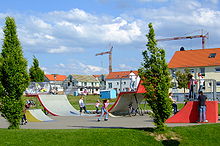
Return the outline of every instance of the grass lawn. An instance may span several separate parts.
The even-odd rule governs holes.
[[[97,146],[106,145],[110,146],[113,145],[125,145],[123,146],[132,145],[130,146],[137,145],[161,145],[161,143],[157,141],[155,141],[153,137],[147,135],[146,132],[140,130],[124,129],[87,129],[65,130],[27,130],[23,129],[19,130],[14,130],[0,129],[1,144],[0,145],[21,145],[25,146],[25,145],[29,146],[36,145],[36,146],[43,145],[52,145],[50,146],[59,145],[66,146],[73,145],[77,145],[81,146],[86,145],[93,145]]]
[[[102,145],[125,145],[123,146],[145,145],[149,146],[152,145],[156,146],[165,145],[174,145],[205,146],[216,146],[220,145],[220,124],[207,124],[203,125],[183,127],[177,127],[169,128],[169,132],[162,133],[158,133],[154,132],[152,128],[148,128],[140,130],[138,129],[110,129],[106,128],[100,129],[77,129],[55,130],[40,130],[32,129],[28,130],[24,129],[16,130],[0,129],[0,133],[1,141],[0,145],[32,145],[52,145],[93,145],[97,146]],[[153,137],[164,137],[160,135],[165,135],[166,138],[160,139],[160,142]],[[166,133],[172,133],[167,135]]]
[[[220,145],[220,124],[207,124],[205,125],[192,126],[184,127],[178,127],[172,128],[172,130],[180,135],[182,140],[180,141],[181,145],[185,145],[202,146],[216,146]]]

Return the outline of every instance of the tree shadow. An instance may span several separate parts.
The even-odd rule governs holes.
[[[162,143],[164,146],[177,146],[181,143],[179,141],[175,140],[163,140]]]

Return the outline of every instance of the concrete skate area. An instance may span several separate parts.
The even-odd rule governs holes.
[[[50,118],[54,120],[55,121],[45,122],[28,122],[27,125],[20,125],[21,129],[78,129],[99,128],[140,128],[155,127],[153,124],[153,120],[147,115],[143,115],[145,116],[136,116],[128,117],[130,116],[116,117],[109,117],[109,121],[104,121],[103,119],[99,122],[97,122],[98,117],[92,116],[49,116]],[[197,123],[170,123],[166,125],[170,126],[168,127],[181,126],[200,125]],[[0,117],[0,128],[8,128],[9,124],[3,117]]]

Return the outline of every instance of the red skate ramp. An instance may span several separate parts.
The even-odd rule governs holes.
[[[143,92],[144,93],[146,92],[144,86],[143,87],[141,80],[138,86],[137,91],[129,92],[121,92],[118,96],[116,101],[113,105],[109,110],[109,112],[113,113],[114,114],[120,115],[121,114],[128,114],[128,110],[129,104],[133,103],[132,104],[133,108],[137,108],[137,103],[140,103],[144,98]]]
[[[132,93],[126,92],[128,93],[121,94],[119,95],[117,100],[113,106],[109,109],[109,112],[119,115],[117,114],[128,114],[129,104],[133,103],[132,104],[132,107],[136,109],[138,105],[137,104],[137,103],[141,104],[139,103],[144,99],[144,95],[142,93],[138,93],[130,92]]]
[[[195,123],[199,118],[198,101],[189,101],[180,111],[168,119],[167,118],[166,123]],[[206,113],[206,117],[209,123],[217,123],[218,119],[218,101],[206,101],[206,108],[207,106]]]

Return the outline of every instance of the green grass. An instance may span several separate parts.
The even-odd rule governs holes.
[[[220,124],[208,124],[204,125],[193,126],[183,127],[178,127],[172,128],[172,132],[173,131],[180,135],[182,140],[180,141],[181,145],[185,145],[200,146],[216,146],[220,145]]]
[[[53,146],[60,145],[66,146],[71,145],[80,145],[78,146],[91,145],[99,146],[106,145],[110,146],[113,145],[117,146],[120,145],[128,146],[139,145],[161,145],[161,143],[157,141],[155,141],[153,137],[149,136],[145,131],[128,129],[82,129],[70,130],[72,129],[66,130],[27,130],[23,129],[19,130],[14,130],[0,129],[0,133],[1,141],[0,145],[2,146],[7,145],[21,145],[26,146],[24,145],[30,146],[49,145]]]
[[[107,128],[99,129],[70,129],[52,130],[28,129],[30,130],[24,129],[16,130],[0,129],[1,146],[10,145],[22,145],[26,146],[45,145],[66,145],[78,145],[82,146],[87,145],[93,145],[97,146],[106,145],[116,145],[114,146],[122,145],[127,146],[145,145],[150,146],[152,145],[157,146],[164,145],[197,146],[216,146],[220,145],[220,124],[207,124],[203,125],[182,127],[178,127],[168,128],[168,131],[164,132],[160,132],[159,134],[164,134],[167,139],[166,140],[162,139],[159,141],[155,140],[151,135],[158,135],[152,128],[148,128],[140,130],[138,129],[111,129]]]

